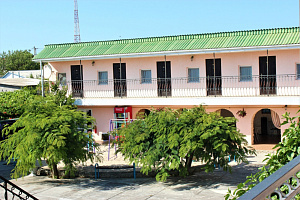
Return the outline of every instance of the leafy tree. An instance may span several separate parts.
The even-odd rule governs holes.
[[[0,120],[3,120],[11,118],[16,118],[20,117],[23,113],[26,107],[28,102],[36,93],[34,90],[26,89],[22,89],[24,90],[17,90],[13,92],[0,92]]]
[[[117,142],[119,146],[118,152],[121,152],[130,162],[134,162],[142,167],[141,172],[148,174],[154,167],[158,172],[156,176],[157,180],[165,181],[168,176],[170,176],[170,171],[176,171],[182,176],[188,175],[190,171],[192,160],[200,160],[206,163],[204,167],[206,171],[213,171],[218,164],[225,170],[230,170],[228,155],[235,157],[238,162],[246,161],[246,154],[254,152],[245,147],[246,141],[241,133],[231,124],[235,124],[236,118],[225,118],[216,113],[207,113],[202,106],[198,106],[191,109],[173,110],[167,108],[160,110],[152,110],[150,114],[143,119],[134,121],[122,128],[113,132],[114,136],[117,136]]]
[[[14,70],[31,70],[40,69],[40,67],[39,63],[36,63],[32,61],[33,56],[34,58],[33,54],[31,54],[29,50],[17,50],[15,51],[8,51],[8,53],[4,52],[1,54],[0,55],[0,75],[4,75],[7,71]]]
[[[262,181],[283,166],[292,160],[300,154],[300,124],[299,119],[300,121],[300,116],[294,117],[290,117],[288,113],[285,113],[283,116],[285,120],[282,124],[283,125],[290,123],[290,127],[284,131],[283,136],[282,142],[280,142],[273,148],[278,150],[276,150],[275,154],[268,154],[266,160],[265,158],[266,163],[260,170],[260,171],[253,175],[247,177],[247,179],[244,183],[240,183],[237,187],[237,189],[233,191],[229,190],[224,199],[236,199],[241,196],[246,192],[251,189],[260,182]],[[286,190],[285,186],[279,188],[283,191]],[[295,199],[300,199],[299,193]],[[297,175],[299,179],[300,177],[299,172]],[[276,197],[272,197],[273,200]]]
[[[76,110],[76,107],[72,105],[72,99],[63,95],[67,90],[62,90],[48,95],[44,98],[40,96],[35,96],[27,102],[25,110],[18,120],[12,125],[4,129],[2,133],[9,138],[0,142],[0,159],[6,159],[9,164],[11,159],[16,158],[17,162],[12,174],[13,179],[25,175],[35,167],[36,160],[46,160],[53,173],[53,177],[59,178],[59,174],[57,169],[57,165],[61,160],[65,165],[69,173],[74,167],[74,161],[80,161],[84,162],[90,158],[93,162],[94,156],[85,148],[89,142],[91,144],[94,142],[88,129],[87,124],[93,125],[94,119],[88,116],[83,112]]]

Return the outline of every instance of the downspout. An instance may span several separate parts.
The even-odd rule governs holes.
[[[121,56],[120,59],[120,73],[119,71],[120,79],[120,85],[121,99],[122,97],[122,91],[123,87],[122,82],[122,75],[121,70],[122,72],[121,68],[122,70],[121,63]]]
[[[41,76],[41,83],[42,97],[44,97],[44,72],[43,74],[44,70],[43,72],[42,60],[40,60],[40,64]]]
[[[165,68],[165,93],[167,99],[167,70],[166,59],[166,55],[164,56]]]
[[[79,85],[80,83],[80,94],[82,98],[83,96],[83,71],[81,62],[81,58],[80,61],[80,80],[81,78]]]
[[[214,76],[213,89],[216,96],[216,83],[215,70],[215,51],[213,54],[213,64]]]

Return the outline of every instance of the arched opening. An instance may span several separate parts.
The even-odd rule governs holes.
[[[230,111],[226,109],[220,109],[215,112],[218,112],[220,113],[220,116],[225,117],[234,117],[233,113]]]
[[[148,115],[150,114],[150,110],[146,109],[142,109],[138,111],[136,115],[136,118],[139,119],[143,119]]]
[[[233,113],[230,111],[226,109],[220,109],[215,112],[218,112],[220,113],[220,116],[225,117],[234,117]],[[236,123],[234,123],[233,126],[236,126]]]
[[[279,116],[277,113],[270,109],[261,109],[261,110],[257,112],[254,118],[253,127],[254,125],[254,137],[253,144],[276,144],[280,142],[281,141],[281,137],[280,120]]]

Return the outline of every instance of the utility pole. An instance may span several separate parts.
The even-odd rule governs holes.
[[[77,0],[74,0],[74,43],[76,43],[81,42],[80,35],[79,20],[78,11],[78,7]]]
[[[33,48],[34,52],[34,56],[37,55],[37,51],[36,53],[37,48],[34,46]]]

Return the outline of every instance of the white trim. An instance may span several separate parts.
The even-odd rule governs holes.
[[[214,97],[192,98],[126,98],[120,99],[116,98],[91,98],[75,99],[75,105],[92,106],[104,106],[127,105],[145,105],[154,106],[159,105],[164,106],[183,105],[198,105],[203,104],[201,105],[220,106],[241,106],[250,105],[254,106],[261,105],[267,106],[274,105],[293,105],[297,106],[300,105],[300,96],[291,96],[279,97],[266,96],[262,97]]]
[[[57,58],[37,59],[33,59],[33,61],[37,62],[44,61],[42,62],[46,62],[53,61],[51,62],[60,61],[65,61],[86,60],[94,60],[107,59],[124,58],[145,57],[150,57],[161,56],[168,55],[166,56],[183,55],[203,54],[214,53],[224,53],[235,52],[256,51],[275,50],[295,49],[299,49],[300,48],[300,44],[290,44],[288,45],[266,46],[243,47],[226,48],[210,49],[186,50],[171,51],[157,52],[135,53],[123,54],[104,55],[90,56],[71,57]]]

